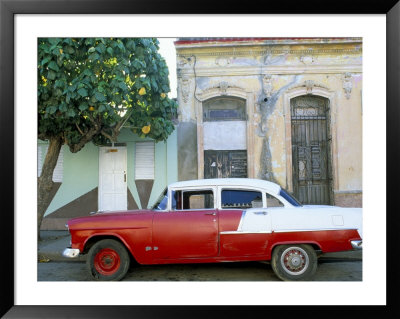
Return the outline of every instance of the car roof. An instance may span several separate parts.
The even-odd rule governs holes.
[[[198,187],[213,186],[227,186],[250,187],[261,188],[273,194],[279,194],[281,188],[278,184],[268,181],[258,179],[244,178],[221,178],[217,179],[205,179],[182,181],[176,182],[169,185],[169,187],[173,188],[188,187],[193,187],[200,186]]]

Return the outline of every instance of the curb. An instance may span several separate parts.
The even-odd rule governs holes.
[[[86,255],[81,255],[76,258],[70,258],[64,257],[63,258],[62,253],[48,252],[38,252],[38,261],[39,263],[56,262],[86,262]]]

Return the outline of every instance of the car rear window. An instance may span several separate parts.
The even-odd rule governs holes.
[[[238,190],[232,189],[227,190],[222,190],[221,197],[221,205],[223,209],[228,209],[232,208],[237,209],[258,208],[263,206],[262,197],[262,193],[257,191]]]

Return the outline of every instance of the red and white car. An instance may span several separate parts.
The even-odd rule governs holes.
[[[304,206],[278,185],[267,181],[252,179],[204,179],[191,181],[176,182],[168,186],[152,210],[141,210],[106,212],[99,212],[87,217],[75,218],[68,221],[68,226],[71,236],[71,247],[64,249],[63,256],[74,258],[81,254],[87,254],[87,266],[91,277],[96,280],[121,280],[127,272],[132,259],[141,264],[202,263],[236,261],[270,261],[275,274],[282,280],[308,280],[317,270],[317,254],[362,249],[362,212],[360,208],[345,208],[330,206]]]

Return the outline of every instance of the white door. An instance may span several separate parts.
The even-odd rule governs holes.
[[[127,210],[127,179],[126,175],[127,167],[127,151],[126,147],[99,147],[99,198],[98,202],[100,211],[115,210]]]

